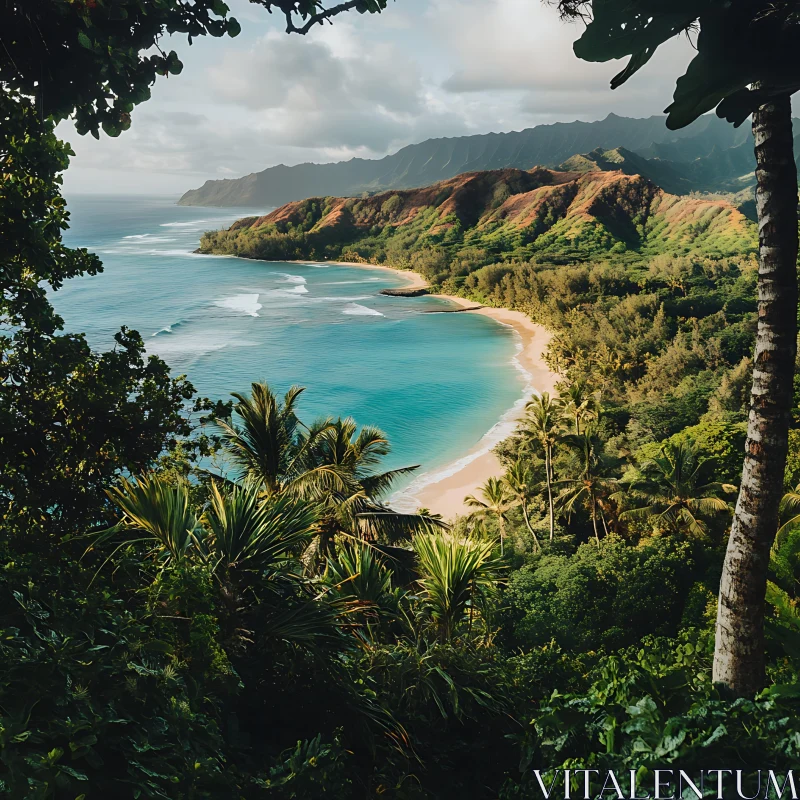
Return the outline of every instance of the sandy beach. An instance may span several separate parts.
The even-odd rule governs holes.
[[[417,491],[403,492],[404,503],[410,499],[419,507],[425,507],[449,519],[469,511],[464,503],[464,496],[476,493],[489,477],[496,477],[502,474],[502,468],[498,459],[490,449],[487,453],[486,443],[480,440],[459,461],[465,465],[452,474],[436,479],[436,474],[451,472],[447,467],[433,472],[430,482],[425,482],[426,475],[420,476],[419,482],[425,484]],[[535,323],[526,315],[519,311],[481,306],[462,297],[443,295],[431,295],[451,302],[466,309],[463,313],[473,313],[488,317],[513,328],[521,336],[522,350],[516,355],[521,365],[531,376],[530,383],[533,391],[554,393],[558,376],[549,369],[543,357],[550,339],[550,333],[541,325]],[[418,273],[381,266],[349,262],[336,262],[350,266],[389,271],[407,281],[403,289],[413,290],[427,288],[428,282]],[[523,414],[521,408],[517,418]]]

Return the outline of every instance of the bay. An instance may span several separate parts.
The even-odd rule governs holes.
[[[84,332],[94,349],[109,349],[121,324],[140,331],[149,351],[166,359],[175,374],[186,374],[201,395],[228,400],[232,391],[246,392],[253,381],[264,380],[281,393],[294,383],[308,387],[300,404],[301,418],[308,421],[321,416],[353,416],[359,424],[376,425],[388,433],[393,448],[385,466],[422,465],[420,472],[436,472],[457,459],[485,438],[522,394],[527,380],[514,361],[519,338],[511,329],[480,315],[424,313],[449,308],[449,302],[432,297],[402,298],[379,295],[380,289],[404,286],[404,278],[391,272],[349,266],[266,262],[194,254],[203,231],[226,226],[239,217],[263,213],[264,209],[213,209],[176,206],[172,197],[73,195],[68,198],[72,224],[64,239],[71,246],[88,247],[105,262],[102,275],[72,279],[51,297],[69,332]]]

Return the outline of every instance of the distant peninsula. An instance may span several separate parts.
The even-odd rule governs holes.
[[[474,271],[491,265],[537,263],[554,265],[609,260],[640,264],[659,254],[720,258],[755,252],[757,238],[754,225],[739,210],[725,200],[671,195],[645,177],[622,172],[533,170],[508,169],[469,173],[421,189],[393,191],[365,198],[322,197],[289,203],[265,216],[240,219],[228,229],[204,234],[199,251],[271,260],[313,259],[363,262],[416,270],[434,285],[456,288]]]
[[[566,170],[620,170],[649,178],[670,193],[713,192],[737,193],[752,188],[754,163],[752,136],[748,127],[736,129],[712,115],[706,115],[684,130],[669,131],[661,115],[637,120],[611,114],[601,121],[557,123],[514,132],[431,139],[405,147],[396,153],[377,160],[358,159],[328,164],[279,165],[235,179],[209,180],[202,187],[188,191],[178,200],[180,205],[269,208],[309,197],[369,195],[395,189],[420,188],[470,172],[510,168],[529,170],[538,165]]]

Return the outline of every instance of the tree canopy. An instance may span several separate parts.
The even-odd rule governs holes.
[[[800,87],[800,67],[796,55],[800,40],[800,3],[792,0],[751,0],[747,2],[724,2],[716,0],[559,0],[557,4],[564,17],[586,21],[586,29],[574,45],[575,54],[585,61],[600,62],[629,57],[627,67],[612,79],[610,88],[617,89],[650,60],[660,45],[679,34],[696,35],[697,54],[677,83],[672,104],[667,109],[667,126],[672,129],[685,127],[701,115],[715,109],[718,115],[738,126],[754,111],[772,97],[797,91]]]

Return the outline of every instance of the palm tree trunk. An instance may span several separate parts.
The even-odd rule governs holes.
[[[529,517],[527,511],[527,505],[523,499],[521,506],[524,520],[526,524],[527,528],[533,537],[537,550],[541,550],[541,546],[538,539],[537,535],[530,522]]]
[[[328,519],[324,519],[320,526],[320,537],[319,552],[322,558],[324,564],[326,560],[335,558],[336,552],[335,537],[338,529],[335,521]]]
[[[501,552],[500,554],[502,558],[504,555],[504,549],[505,527],[505,521],[501,515],[499,518],[500,540]]]
[[[590,495],[593,529],[594,527],[594,534],[598,548],[600,547],[600,541],[597,522],[597,505],[595,497],[593,491]]]
[[[600,511],[600,518],[603,526],[604,532],[604,537],[607,538],[609,534],[609,530],[605,519],[605,515],[603,514],[602,505]]]
[[[548,497],[549,519],[549,539],[551,543],[554,539],[554,506],[552,492],[552,481],[551,468],[552,452],[549,447],[546,451],[545,467],[546,471],[546,482]]]
[[[765,679],[764,629],[764,602],[770,548],[778,526],[778,510],[783,485],[792,402],[797,330],[797,253],[798,249],[797,206],[798,200],[797,173],[794,159],[790,97],[786,95],[768,102],[752,115],[755,142],[760,255],[758,280],[759,312],[751,401],[742,482],[725,557],[719,596],[713,674],[713,680],[726,686],[735,696],[750,696],[763,686]]]

